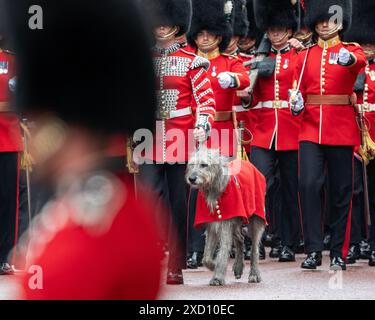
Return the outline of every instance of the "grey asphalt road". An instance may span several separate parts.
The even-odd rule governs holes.
[[[181,286],[171,286],[163,285],[159,299],[196,300],[206,299],[211,300],[281,300],[292,300],[297,299],[302,300],[317,299],[321,300],[364,299],[375,299],[375,267],[369,267],[367,261],[361,260],[353,265],[348,265],[347,271],[339,272],[329,271],[329,255],[325,252],[323,260],[323,265],[314,271],[304,270],[299,267],[305,255],[297,255],[296,262],[286,263],[279,263],[276,259],[272,259],[267,256],[266,260],[259,263],[263,281],[258,284],[247,284],[247,278],[250,268],[250,264],[247,260],[243,278],[236,281],[231,270],[233,259],[228,267],[227,278],[227,285],[223,287],[211,287],[207,284],[213,274],[204,267],[194,270],[188,270],[184,272],[185,285]]]

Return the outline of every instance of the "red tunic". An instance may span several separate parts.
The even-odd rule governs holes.
[[[294,79],[298,81],[306,54],[308,53],[307,61],[304,73],[302,79],[300,89],[306,102],[307,95],[344,95],[351,96],[353,92],[353,88],[359,72],[366,64],[366,58],[362,49],[359,45],[344,43],[339,40],[339,37],[326,42],[326,49],[323,48],[324,43],[310,47],[310,50],[303,51],[299,56]],[[355,109],[351,106],[335,105],[310,105],[306,103],[305,110],[302,115],[302,122],[299,137],[299,141],[308,141],[319,144],[326,145],[333,145],[354,146],[359,144],[359,134],[356,119]],[[341,48],[345,48],[351,52],[356,58],[356,62],[349,67],[343,66],[337,64],[338,55]]]
[[[21,134],[19,117],[15,113],[11,112],[0,112],[0,152],[18,152],[23,150],[23,144]],[[7,104],[10,99],[9,80],[15,76],[14,56],[8,52],[0,50],[0,104]]]
[[[250,80],[246,70],[243,65],[242,61],[238,57],[225,54],[219,54],[219,53],[210,57],[210,67],[208,71],[208,76],[211,82],[215,97],[216,105],[216,111],[233,111],[234,99],[236,95],[236,91],[246,89],[250,84]],[[208,147],[211,148],[220,149],[222,155],[227,156],[232,156],[236,154],[236,138],[234,132],[234,125],[232,117],[230,120],[224,121],[215,121],[212,128],[211,137],[208,142]],[[236,78],[239,85],[235,88],[223,89],[219,84],[217,77],[221,72],[227,72],[232,73]]]
[[[211,214],[208,207],[203,193],[199,191],[197,202],[195,222],[195,228],[203,224],[208,223],[231,219],[235,217],[241,217],[244,223],[248,223],[248,219],[255,214],[266,222],[265,213],[265,204],[266,182],[264,177],[250,162],[238,159],[229,163],[230,176],[230,180],[225,190],[218,200],[218,208]]]
[[[129,182],[115,178],[109,183],[115,187],[113,197],[105,209],[96,211],[89,205],[85,205],[85,196],[91,195],[83,192],[84,197],[80,199],[80,191],[67,194],[60,198],[45,211],[41,213],[34,225],[35,229],[35,238],[31,238],[29,252],[31,260],[29,264],[41,267],[42,273],[42,289],[30,289],[29,282],[34,283],[32,277],[36,275],[35,271],[25,274],[21,279],[23,286],[23,291],[18,297],[22,299],[63,300],[69,299],[77,300],[138,299],[142,300],[155,299],[159,290],[162,254],[157,244],[159,240],[152,217],[153,210],[143,198],[142,202],[136,201]]]
[[[254,139],[252,145],[266,149],[271,149],[274,141],[275,143],[275,150],[280,151],[298,150],[298,136],[301,117],[294,117],[290,112],[288,91],[291,89],[298,53],[293,49],[287,48],[279,51],[273,49],[268,56],[276,58],[276,65],[274,73],[268,78],[260,77],[255,85],[254,92],[253,108],[259,110],[257,120],[254,131]]]
[[[234,103],[234,107],[236,111],[236,115],[238,124],[243,121],[246,129],[250,131],[251,134],[253,134],[256,122],[258,110],[254,110],[250,108],[245,110],[242,105],[242,101],[240,97],[235,96]],[[239,57],[244,63],[248,63],[252,61],[255,55],[251,55],[243,53],[239,53]],[[246,152],[250,152],[250,144],[246,144],[248,145],[244,145]],[[252,66],[248,65],[244,67],[249,74],[251,67]],[[247,134],[244,134],[244,140],[248,140],[249,138]]]
[[[209,115],[211,124],[214,120],[215,108],[215,100],[211,84],[207,76],[207,69],[210,63],[205,59],[178,47],[172,47],[164,52],[154,50],[154,61],[157,85],[158,110],[157,115],[156,130],[152,156],[153,160],[159,163],[164,163],[187,162],[190,154],[195,147],[193,135],[196,119],[192,112],[196,107],[199,114],[205,114]],[[176,112],[186,112],[187,114],[167,119],[163,119],[162,114],[163,110],[173,113]],[[146,154],[145,158],[151,158]]]

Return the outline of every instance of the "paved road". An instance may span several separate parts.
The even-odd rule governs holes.
[[[325,252],[322,267],[315,271],[303,270],[299,267],[305,255],[297,255],[297,262],[287,263],[280,263],[275,259],[268,258],[260,263],[260,268],[263,280],[260,284],[247,284],[247,278],[250,268],[249,261],[246,262],[245,273],[242,279],[236,280],[231,271],[231,263],[228,268],[226,287],[209,287],[208,283],[212,274],[205,268],[184,271],[185,285],[181,286],[164,286],[160,295],[160,299],[175,299],[179,300],[204,299],[216,300],[251,299],[303,299],[375,299],[375,267],[369,267],[367,261],[361,260],[355,264],[348,267],[347,271],[335,273],[329,271],[329,258]]]

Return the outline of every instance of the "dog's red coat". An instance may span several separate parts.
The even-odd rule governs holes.
[[[199,227],[202,224],[230,219],[236,217],[242,217],[245,224],[252,215],[256,215],[266,222],[265,213],[265,204],[266,182],[265,178],[250,162],[238,159],[229,163],[230,180],[226,188],[218,200],[218,205],[212,214],[208,207],[203,193],[199,191],[197,202],[195,222],[195,227]]]

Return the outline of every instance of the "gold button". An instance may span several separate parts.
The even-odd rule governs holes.
[[[222,215],[219,215],[218,218],[221,219],[222,219]]]
[[[217,210],[217,214],[220,214],[222,212],[219,210]]]

